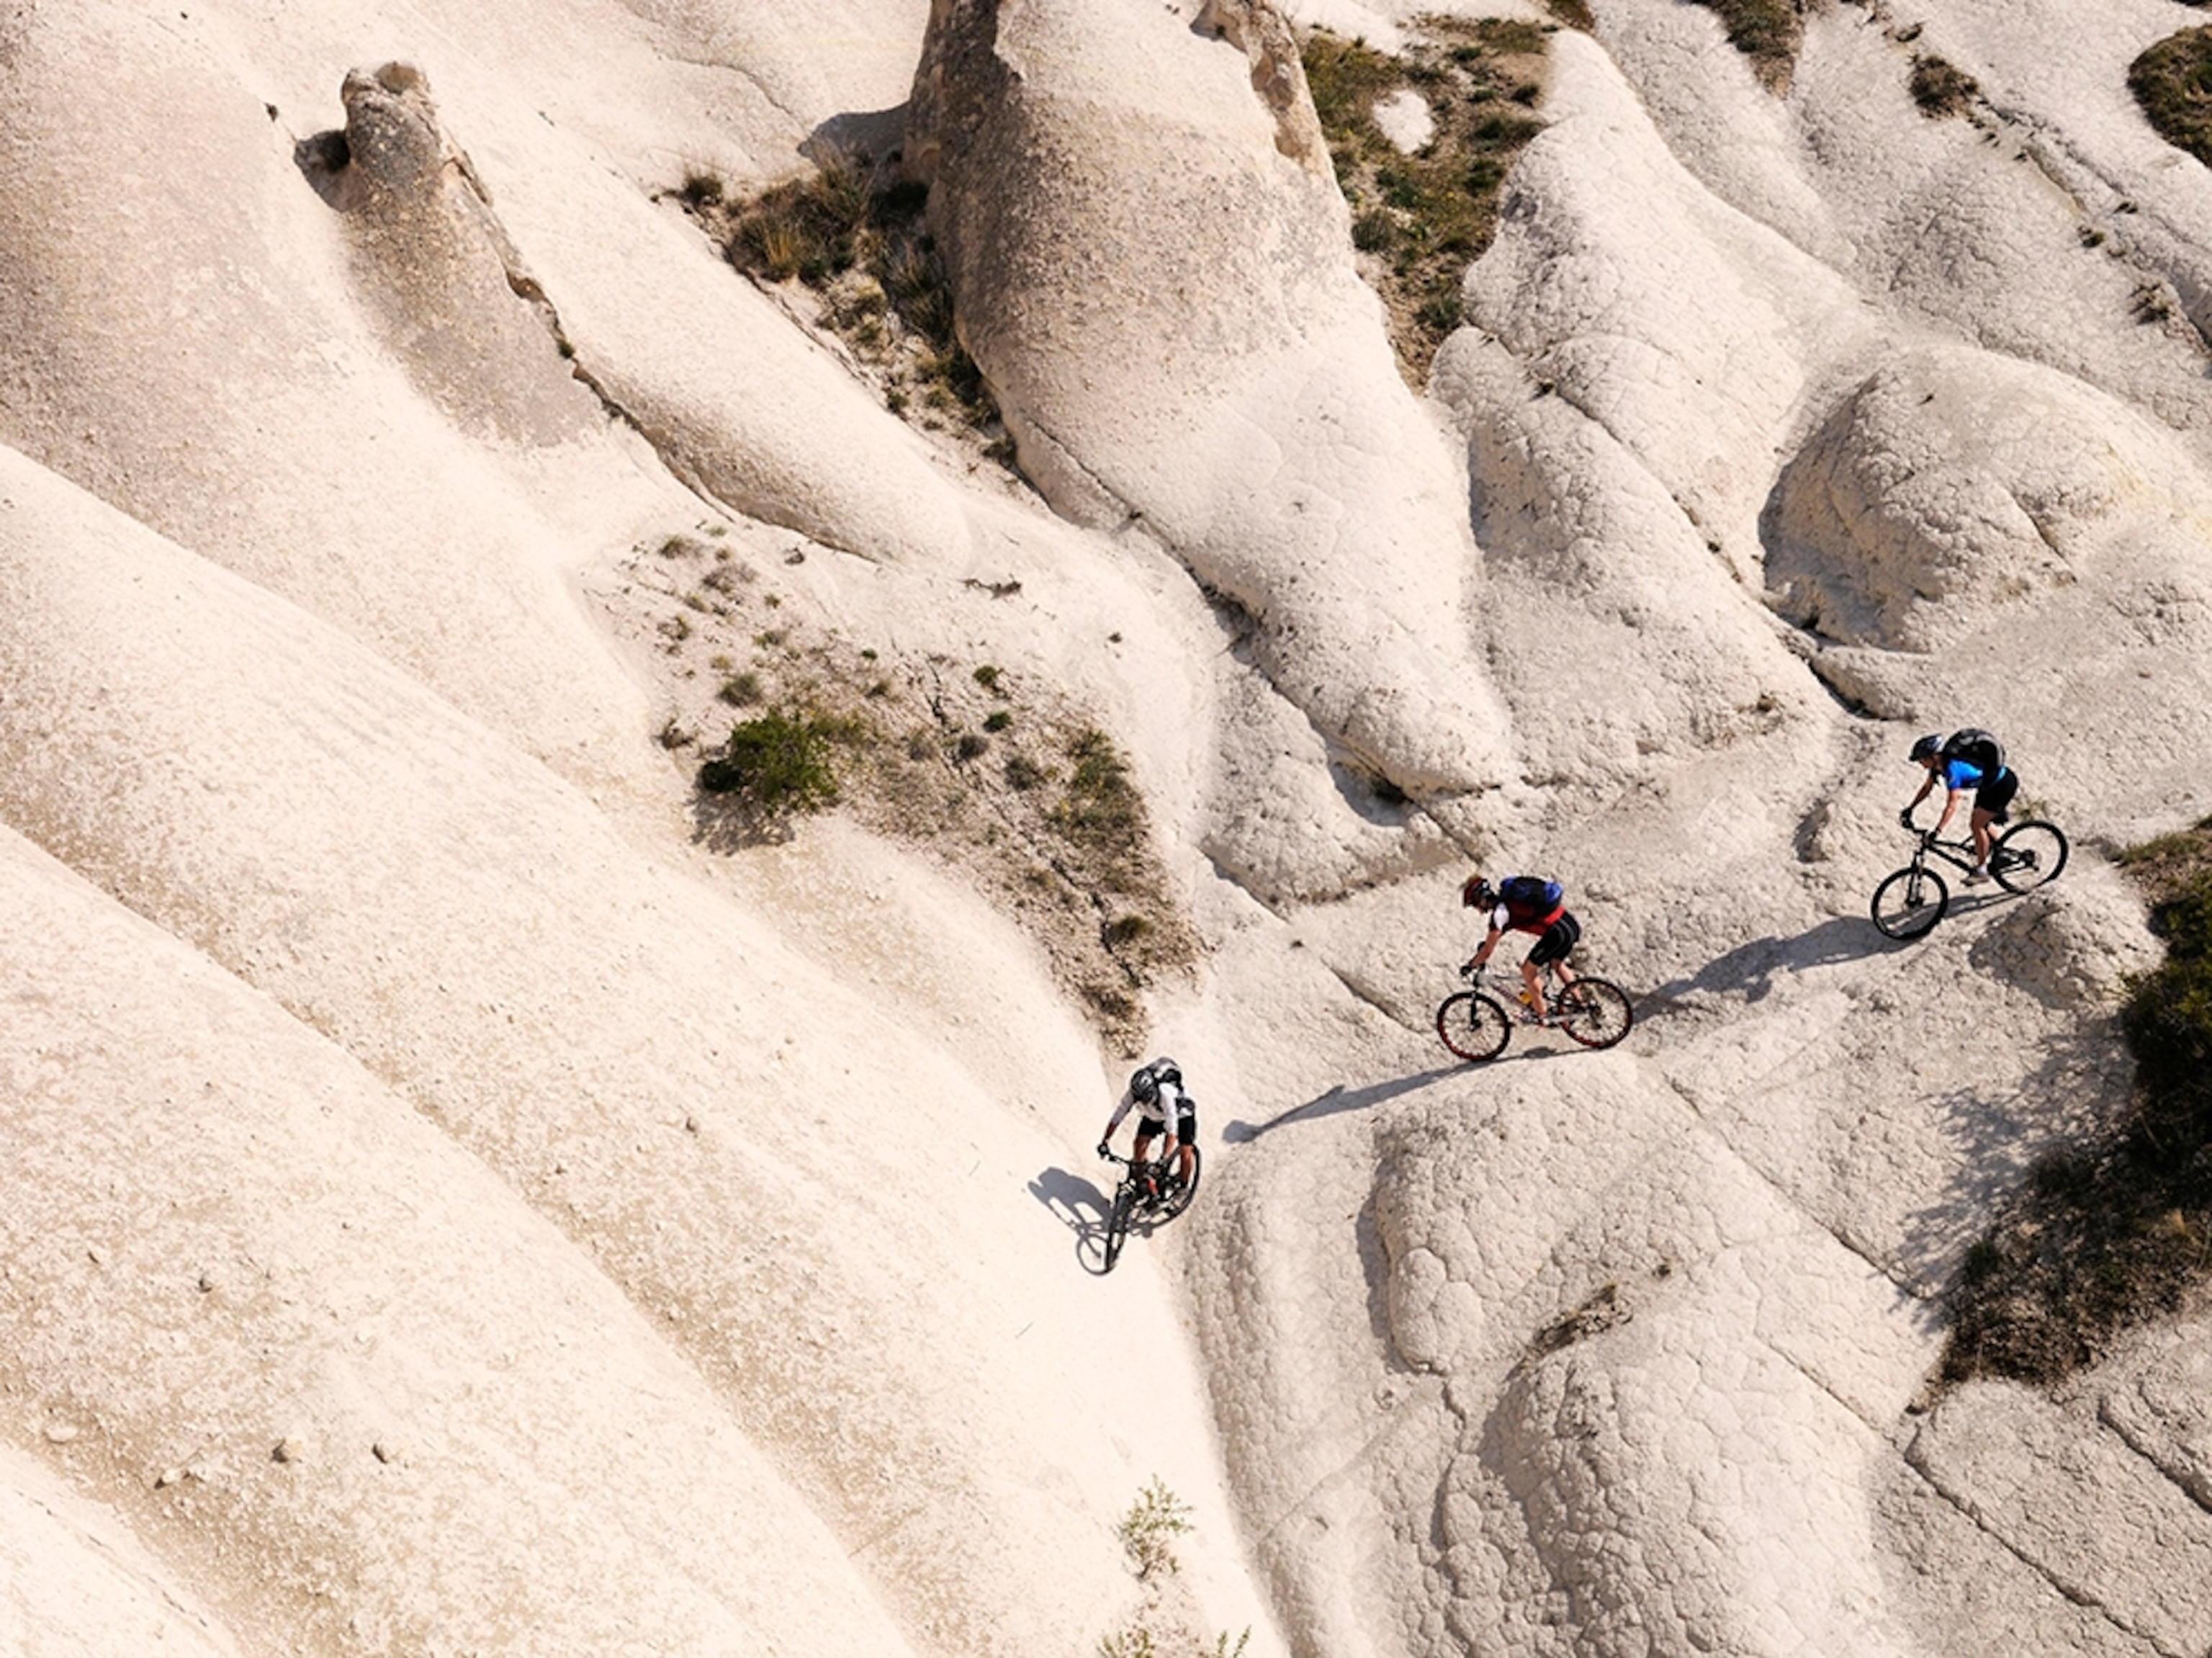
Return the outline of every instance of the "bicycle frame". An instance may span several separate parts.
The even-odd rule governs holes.
[[[1923,937],[1942,920],[1950,904],[1948,885],[1934,865],[1948,864],[1975,881],[1978,863],[1971,840],[1941,841],[1932,831],[1917,831],[1911,860],[1877,885],[1869,907],[1875,926],[1886,936],[1902,942]],[[2022,893],[2056,878],[2066,866],[2069,847],[2063,832],[2047,821],[2032,819],[2008,826],[1991,846],[1985,875],[2008,893]]]
[[[1970,873],[1978,863],[1972,840],[1948,841],[1937,839],[1932,832],[1921,832],[1919,843],[1911,859],[1912,867],[1924,869],[1926,859],[1932,856],[1963,872]]]

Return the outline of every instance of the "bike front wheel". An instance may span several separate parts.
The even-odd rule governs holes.
[[[1124,1179],[1117,1187],[1108,1218],[1104,1240],[1103,1271],[1110,1271],[1117,1260],[1127,1234],[1137,1197],[1138,1187],[1133,1179]]]
[[[1176,1217],[1189,1207],[1197,1189],[1202,1162],[1202,1154],[1196,1146],[1192,1146],[1190,1175],[1188,1183],[1176,1186],[1164,1196],[1157,1212],[1161,1220],[1169,1220]]]
[[[1626,993],[1610,981],[1582,975],[1555,991],[1552,1002],[1559,1026],[1576,1042],[1595,1050],[1610,1047],[1626,1037],[1633,1022],[1632,1007]]]
[[[1911,941],[1927,935],[1941,920],[1948,910],[1948,891],[1942,877],[1932,869],[1909,866],[1893,873],[1877,887],[1870,906],[1873,922],[1884,935],[1897,941]]]
[[[1463,1060],[1481,1062],[1502,1053],[1511,1036],[1511,1024],[1503,1006],[1486,995],[1470,990],[1449,996],[1438,1008],[1436,1021],[1437,1033],[1447,1049]]]
[[[1997,841],[1990,852],[1990,870],[1998,885],[2014,893],[2026,892],[2056,878],[2065,866],[2069,852],[2067,838],[2053,824],[2033,820],[2011,827]]]

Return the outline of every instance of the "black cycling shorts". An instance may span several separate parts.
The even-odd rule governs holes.
[[[1528,962],[1540,966],[1565,960],[1580,939],[1579,923],[1571,912],[1565,912],[1540,936],[1527,958]]]
[[[1195,1110],[1186,1105],[1176,1115],[1176,1139],[1182,1143],[1195,1144],[1198,1131]],[[1164,1124],[1145,1118],[1139,1125],[1136,1138],[1140,1147],[1164,1131]]]
[[[2018,790],[2019,780],[2008,768],[2002,768],[1995,777],[1980,785],[1974,797],[1973,805],[1975,810],[1988,813],[1992,821],[2003,821],[2008,814],[2008,808]]]

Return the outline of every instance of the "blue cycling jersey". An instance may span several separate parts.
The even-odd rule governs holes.
[[[1964,758],[1954,758],[1946,762],[1942,771],[1946,789],[1954,791],[1978,788],[1984,780],[1983,770]]]

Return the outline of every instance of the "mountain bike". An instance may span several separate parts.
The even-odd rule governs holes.
[[[1102,1271],[1110,1271],[1117,1260],[1132,1224],[1139,1219],[1155,1224],[1176,1218],[1188,1207],[1195,1193],[1202,1166],[1202,1154],[1193,1145],[1191,1172],[1187,1184],[1163,1161],[1137,1161],[1108,1154],[1107,1159],[1124,1170],[1110,1205],[1104,1239]]]
[[[1898,941],[1911,941],[1925,936],[1943,918],[1950,899],[1948,884],[1929,861],[1939,860],[1967,873],[1974,867],[1974,850],[1971,840],[1940,841],[1933,831],[1922,831],[1911,863],[1888,875],[1876,888],[1870,904],[1872,920],[1883,935]],[[2030,820],[2009,827],[1992,844],[1989,872],[1999,887],[2015,893],[2029,891],[2057,877],[2068,862],[2069,844],[2064,833],[2048,822]]]
[[[1499,982],[1462,967],[1459,972],[1471,988],[1449,996],[1437,1009],[1437,1032],[1446,1048],[1462,1059],[1478,1062],[1497,1057],[1509,1045],[1515,1022],[1539,1023],[1559,1028],[1583,1047],[1607,1049],[1624,1039],[1633,1023],[1633,1009],[1626,993],[1611,982],[1585,974],[1563,984],[1558,978],[1555,964],[1546,964],[1547,1016],[1539,1022],[1520,1001],[1520,992],[1503,990]],[[1510,1012],[1504,997],[1511,997],[1515,1011]]]

